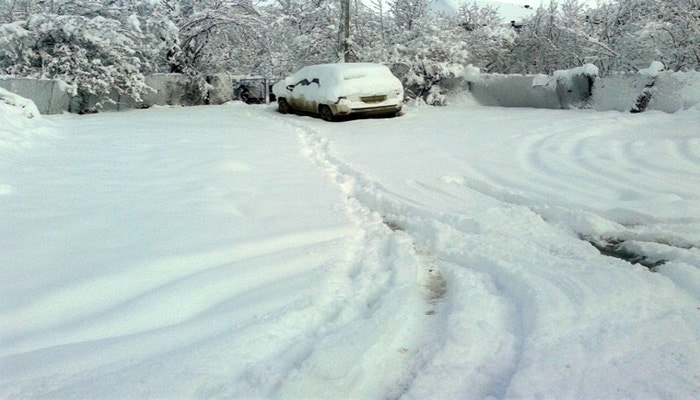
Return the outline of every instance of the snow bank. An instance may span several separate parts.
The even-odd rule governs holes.
[[[7,119],[9,124],[16,120],[10,116],[13,112],[17,112],[22,116],[26,118],[40,118],[40,113],[34,102],[0,87],[0,103],[11,107],[0,106],[4,115],[0,115],[3,119]]]
[[[15,154],[24,149],[29,149],[42,145],[42,141],[36,139],[45,138],[54,134],[41,115],[35,104],[30,100],[8,91],[4,89],[0,88],[0,151],[4,151],[8,154]],[[0,176],[0,194],[7,191],[10,186],[4,185]]]

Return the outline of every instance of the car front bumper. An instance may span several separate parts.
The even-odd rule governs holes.
[[[394,114],[398,112],[402,109],[402,102],[389,100],[379,103],[374,103],[354,102],[342,99],[335,104],[330,105],[332,111],[334,115],[343,115],[358,114],[373,115]]]

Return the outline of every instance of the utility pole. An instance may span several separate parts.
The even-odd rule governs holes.
[[[343,62],[351,62],[350,49],[350,0],[341,0],[341,13],[342,23],[341,46],[341,50],[343,53]]]

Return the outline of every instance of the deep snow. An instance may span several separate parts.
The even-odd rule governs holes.
[[[486,108],[465,103],[443,108],[409,107],[401,118],[328,123],[310,117],[277,115],[273,107],[234,105],[147,110],[82,116],[60,115],[29,120],[0,102],[0,398],[64,399],[223,398],[687,398],[697,398],[700,390],[700,112],[694,109],[673,114]],[[621,243],[630,252],[665,263],[653,271],[601,253],[588,242]]]

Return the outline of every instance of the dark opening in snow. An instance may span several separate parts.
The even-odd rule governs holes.
[[[402,226],[398,223],[395,221],[389,219],[388,220],[386,216],[382,216],[382,220],[383,224],[387,226],[391,231],[402,231],[404,230]]]
[[[633,252],[626,248],[624,240],[608,238],[599,238],[595,239],[589,238],[582,238],[599,250],[602,255],[616,258],[624,260],[632,264],[639,264],[648,268],[652,271],[657,267],[664,264],[669,260],[657,259],[652,259],[645,255]]]

